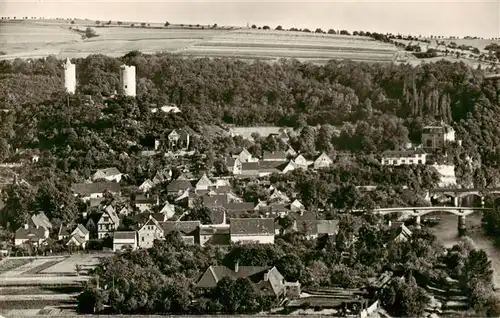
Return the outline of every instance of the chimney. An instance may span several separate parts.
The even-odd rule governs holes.
[[[24,229],[28,229],[28,227],[29,227],[27,223],[24,224]]]
[[[222,224],[227,224],[226,213],[225,209],[224,211],[223,209],[223,219]]]
[[[263,279],[264,281],[268,281],[269,277],[268,279],[268,273],[267,271],[264,275]]]
[[[389,219],[388,224],[389,228],[392,224],[392,223]]]
[[[238,273],[239,269],[239,259],[235,264],[234,272],[237,273]]]

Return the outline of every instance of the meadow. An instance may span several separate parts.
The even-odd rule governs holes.
[[[228,57],[253,60],[253,59],[274,60],[281,58],[295,58],[316,63],[324,63],[330,59],[346,59],[375,62],[389,62],[393,60],[397,50],[395,46],[379,42],[367,37],[334,35],[284,31],[225,28],[218,29],[196,27],[186,28],[175,27],[163,28],[157,26],[149,28],[122,26],[98,26],[89,21],[80,20],[73,24],[66,20],[52,21],[27,20],[14,22],[0,22],[0,40],[2,44],[0,59],[33,58],[54,55],[59,58],[76,58],[98,53],[113,56],[121,56],[136,49],[146,53],[168,52],[195,57]],[[99,36],[88,39],[82,39],[80,34],[69,28],[84,30],[90,25]]]

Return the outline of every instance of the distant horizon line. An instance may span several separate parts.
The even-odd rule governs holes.
[[[24,16],[20,17],[14,16],[1,16],[0,22],[11,21],[33,21],[48,20],[71,21],[75,20],[100,22],[100,26],[105,25],[109,21],[117,23],[119,22],[124,23],[131,24],[135,23],[158,24],[164,25],[166,21],[142,21],[120,20],[107,20],[93,19],[78,17],[77,18],[71,17],[28,17]],[[388,34],[406,36],[410,36],[420,38],[429,39],[433,36],[433,39],[477,39],[498,40],[500,37],[487,37],[467,35],[468,36],[457,36],[451,35],[447,36],[441,35],[404,34],[402,33],[370,31],[362,30],[348,30],[340,28],[336,29],[330,27],[329,29],[322,30],[326,32],[330,29],[337,31],[345,30],[351,33],[356,32],[366,32],[384,34]],[[315,29],[306,27],[302,28],[298,27],[292,27],[286,28],[279,24],[272,28],[270,24],[264,24],[260,26],[253,23],[246,25],[220,25],[216,23],[209,24],[179,23],[169,23],[169,25],[180,26],[212,26],[217,24],[218,27],[228,27],[247,28],[252,29],[251,26],[254,25],[261,28],[265,26],[269,26],[270,30],[274,30],[278,26],[282,26],[284,31],[289,31],[293,28],[300,30],[309,29],[313,34]],[[117,25],[123,27],[126,25]]]

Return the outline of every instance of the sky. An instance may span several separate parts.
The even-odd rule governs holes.
[[[226,0],[213,1],[205,0],[185,0],[181,1],[165,0],[148,1],[126,0],[51,0],[0,0],[0,16],[30,16],[81,18],[101,20],[144,22],[163,22],[191,24],[211,24],[241,26],[256,24],[260,26],[267,25],[273,28],[278,25],[288,28],[292,27],[329,30],[331,28],[338,30],[345,29],[349,31],[359,30],[417,35],[468,36],[478,36],[487,38],[500,37],[500,0],[471,0],[467,1],[447,0],[403,0],[381,1],[369,0],[291,1],[278,0],[270,1],[256,0],[252,1]]]

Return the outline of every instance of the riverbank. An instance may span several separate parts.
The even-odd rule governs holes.
[[[481,249],[485,251],[492,263],[493,275],[493,281],[495,288],[500,288],[500,251],[489,238],[485,235],[481,226],[482,213],[476,213],[466,217],[467,234],[474,242],[478,249]],[[439,213],[440,223],[430,229],[431,231],[444,246],[448,248],[456,244],[460,241],[457,228],[458,221],[457,216],[447,213]]]

